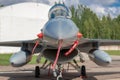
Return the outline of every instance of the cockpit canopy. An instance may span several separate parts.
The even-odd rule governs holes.
[[[72,16],[70,9],[69,9],[64,5],[66,4],[55,4],[49,11],[48,17],[50,18],[48,19],[52,19],[59,16],[62,17],[71,18]]]

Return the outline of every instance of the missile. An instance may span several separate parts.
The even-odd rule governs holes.
[[[101,66],[106,66],[110,64],[112,60],[110,56],[105,52],[101,50],[97,49],[93,49],[91,50],[90,50],[89,54],[89,58],[98,65]]]
[[[12,55],[10,59],[10,62],[13,67],[20,67],[28,63],[31,59],[30,57],[31,55],[30,51],[24,50],[26,51],[22,51],[22,50]]]

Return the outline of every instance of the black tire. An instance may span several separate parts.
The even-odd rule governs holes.
[[[40,76],[40,70],[39,66],[36,66],[35,69],[35,78],[39,78]]]
[[[58,77],[58,79],[56,80],[63,80],[63,78],[62,77]]]
[[[83,65],[81,68],[81,76],[87,77],[86,76],[86,67]]]

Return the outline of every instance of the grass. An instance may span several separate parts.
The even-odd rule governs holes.
[[[6,66],[10,65],[10,64],[9,60],[12,55],[13,54],[0,54],[0,65]],[[27,64],[36,64],[36,62],[37,56],[35,54],[32,58],[32,60]],[[45,60],[45,58],[42,58],[40,62],[43,63]]]
[[[9,60],[12,54],[0,54],[0,65],[6,66],[11,64],[10,63]],[[111,55],[116,55],[120,56],[120,50],[108,50],[110,51],[105,51]],[[32,60],[28,63],[31,64],[36,64],[37,55],[36,57],[35,54],[32,58]],[[45,58],[42,58],[40,62],[43,63],[45,60]]]
[[[9,59],[12,54],[0,54],[0,65],[6,65],[4,66],[10,65]]]
[[[35,54],[32,58],[32,60],[28,63],[31,64],[36,64],[37,55],[36,57]],[[39,62],[42,63],[45,61],[45,60],[46,59],[42,57],[41,61]]]
[[[106,52],[110,54],[111,55],[116,55],[120,56],[120,50],[107,50]]]

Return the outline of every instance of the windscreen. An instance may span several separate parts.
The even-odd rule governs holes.
[[[48,17],[49,15],[49,19],[52,19],[59,16],[69,18],[71,18],[72,14],[71,16],[71,11],[63,4],[56,4],[50,9],[49,13]]]

